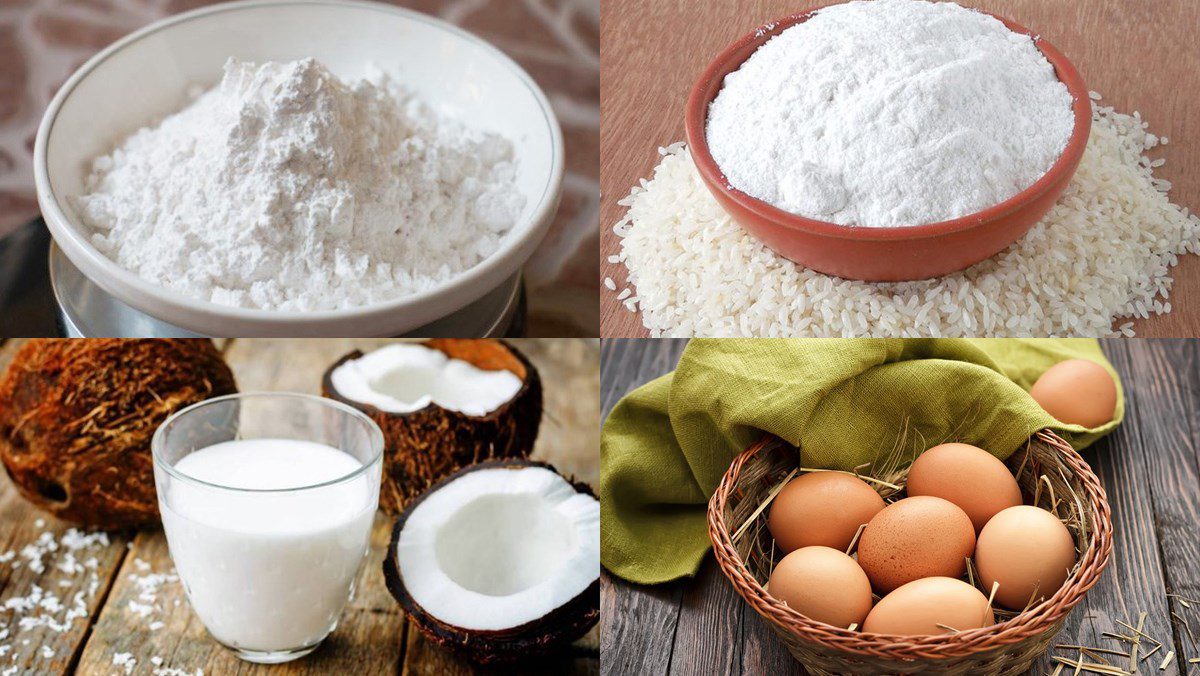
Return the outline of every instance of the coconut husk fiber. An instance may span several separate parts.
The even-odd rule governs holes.
[[[22,345],[0,380],[0,459],[21,496],[62,519],[95,528],[114,529],[158,522],[150,440],[158,427],[174,411],[211,397],[237,392],[233,374],[208,339],[133,340],[121,339],[34,339]]]
[[[488,339],[436,339],[423,342],[424,346],[441,351],[450,358],[463,360],[483,370],[509,370],[522,380],[522,386],[512,398],[485,416],[472,416],[431,404],[419,410],[407,413],[388,412],[341,396],[332,386],[331,373],[343,363],[363,356],[362,351],[354,351],[341,358],[326,371],[322,383],[322,395],[356,407],[370,417],[381,427],[385,441],[385,450],[380,505],[389,514],[399,514],[408,502],[420,495],[437,481],[464,467],[484,460],[527,457],[533,449],[542,415],[542,388],[538,372],[524,355],[504,341]]]

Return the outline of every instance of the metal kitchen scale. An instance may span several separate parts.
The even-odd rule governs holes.
[[[59,335],[69,337],[202,337],[197,334],[154,318],[131,307],[107,293],[79,271],[50,239],[44,223],[39,218],[0,241],[0,336]],[[454,313],[406,334],[415,337],[509,337],[523,335],[525,323],[525,297],[521,274],[517,273],[476,301]],[[48,259],[48,266],[42,267],[36,261]],[[47,312],[45,305],[53,306],[54,312]]]

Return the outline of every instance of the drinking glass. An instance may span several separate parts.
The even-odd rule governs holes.
[[[160,510],[172,560],[194,610],[213,638],[244,660],[260,663],[283,663],[311,653],[335,628],[341,612],[353,593],[355,580],[366,555],[378,501],[384,440],[378,425],[356,409],[332,400],[301,393],[240,393],[206,400],[176,412],[158,428],[152,442],[154,473]],[[225,486],[206,471],[204,481],[176,468],[190,454],[222,442],[235,442],[229,474],[233,486],[270,485],[273,472],[276,486],[294,467],[278,462],[268,470],[254,461],[255,443],[274,444],[287,458],[294,450],[300,462],[300,450],[274,440],[319,443],[352,455],[362,466],[319,483],[283,488],[253,488]]]

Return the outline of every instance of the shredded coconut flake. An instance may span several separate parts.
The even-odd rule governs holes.
[[[204,676],[204,672],[203,669],[197,669],[193,672],[176,668],[163,667],[153,669],[154,676]]]
[[[69,631],[77,619],[88,617],[88,602],[96,596],[100,586],[96,559],[90,556],[83,566],[78,563],[78,556],[88,550],[106,547],[110,544],[107,534],[102,532],[90,533],[71,528],[59,537],[44,531],[35,541],[20,548],[19,555],[30,569],[40,574],[52,574],[56,571],[66,577],[57,581],[54,587],[64,591],[65,597],[34,583],[25,596],[10,596],[0,607],[0,619],[6,619],[6,626],[0,630],[0,642],[10,640],[12,627],[21,632],[40,630],[61,633]],[[29,638],[21,638],[14,643],[0,643],[0,656],[7,655],[16,662],[24,652],[13,645],[32,646]],[[15,569],[22,564],[13,551],[0,556],[0,563],[8,563]],[[46,659],[52,659],[54,651],[46,646],[39,646],[37,654]],[[77,588],[73,594],[67,590]]]
[[[131,653],[124,652],[114,654],[112,660],[112,665],[123,668],[125,674],[132,674],[137,662]]]
[[[164,586],[178,582],[178,575],[173,571],[166,573],[151,573],[152,566],[139,558],[134,558],[134,566],[140,573],[131,573],[126,578],[133,583],[137,591],[137,598],[127,602],[128,611],[147,621],[148,630],[155,631],[165,625],[157,616],[164,610],[158,602],[158,594]]]

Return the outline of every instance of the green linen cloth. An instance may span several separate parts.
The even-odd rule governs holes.
[[[658,583],[695,574],[710,545],[706,528],[706,505],[733,458],[766,431],[802,448],[804,466],[848,470],[892,451],[901,432],[927,447],[950,440],[978,445],[1004,460],[1039,429],[1051,428],[1081,449],[1114,429],[1124,417],[1124,397],[1120,379],[1093,339],[696,339],[688,344],[674,372],[644,385],[620,400],[603,425],[601,447],[602,563],[611,573],[636,583]],[[1101,363],[1117,381],[1118,400],[1114,421],[1095,429],[1060,423],[1047,414],[1027,393],[1039,375],[1056,362],[1080,357]]]

